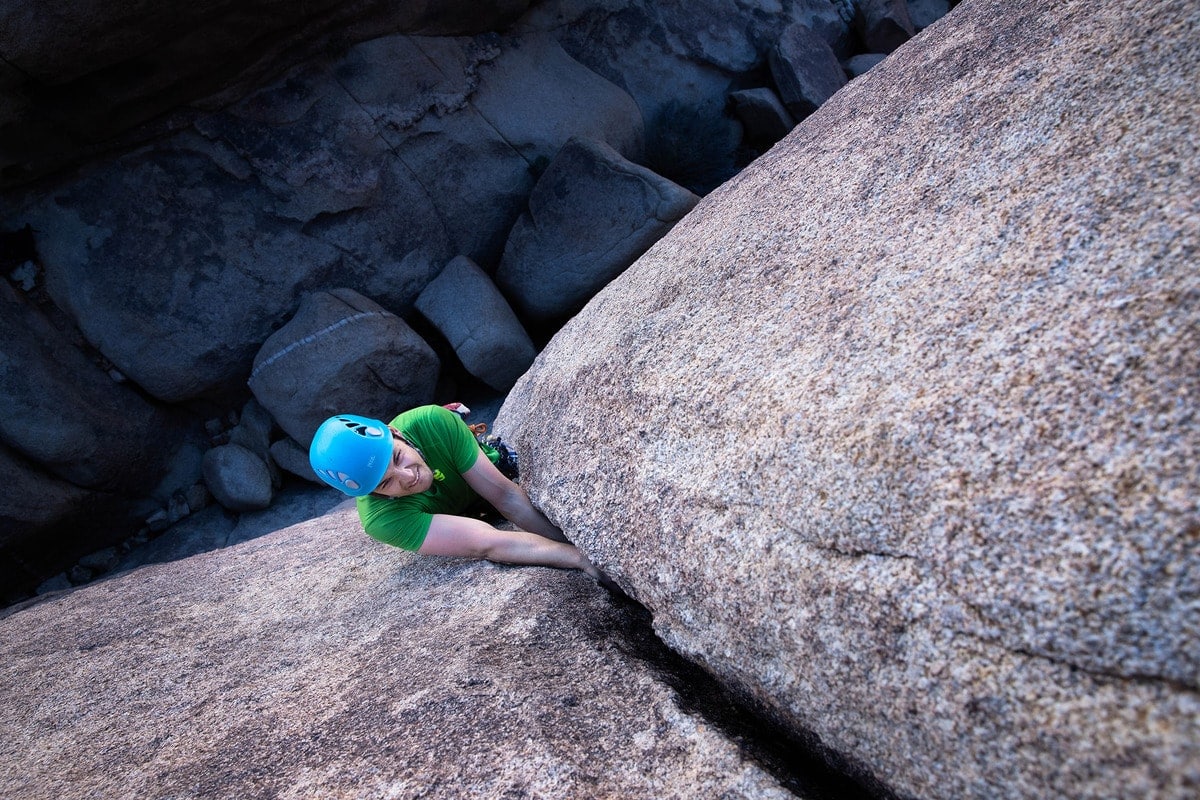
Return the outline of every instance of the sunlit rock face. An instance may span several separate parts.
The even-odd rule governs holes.
[[[0,618],[0,764],[0,794],[9,799],[171,796],[332,798],[383,797],[623,797],[645,799],[688,796],[782,800],[795,796],[714,727],[682,708],[677,694],[620,638],[634,607],[614,604],[607,592],[581,573],[422,557],[379,544],[363,534],[352,505],[235,547],[136,570]]]
[[[1191,796],[1200,784],[1200,435],[1194,405],[1200,386],[1200,286],[1194,257],[1200,238],[1195,87],[1200,71],[1192,3],[1162,3],[1151,18],[1134,1],[1097,7],[981,1],[965,4],[840,92],[766,156],[710,196],[557,335],[508,398],[497,424],[522,450],[523,476],[533,497],[589,554],[652,610],[665,641],[908,796],[953,798],[1038,797]]]

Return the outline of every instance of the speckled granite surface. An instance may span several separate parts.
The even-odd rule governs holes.
[[[590,555],[651,609],[667,642],[856,762],[900,793],[924,797],[1191,797],[1200,791],[1200,273],[1200,159],[1197,154],[1200,10],[1191,2],[1093,4],[970,0],[847,88],[753,166],[709,197],[559,334],[508,398],[497,426],[519,445],[530,493]]]
[[[628,613],[583,573],[416,556],[375,543],[363,533],[352,503],[241,545],[141,569],[40,602],[0,620],[0,792],[6,800],[101,798],[448,798],[722,797],[784,800],[795,796],[712,725],[683,708],[676,693],[619,638]]]

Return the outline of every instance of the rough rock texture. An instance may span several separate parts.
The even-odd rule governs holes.
[[[307,447],[320,424],[331,415],[351,412],[391,419],[396,408],[407,408],[431,402],[440,366],[436,353],[402,320],[351,289],[338,289],[308,295],[291,321],[265,341],[254,363],[249,385],[258,401],[293,439]]]
[[[472,260],[460,256],[449,263],[434,281],[429,284],[416,301],[416,307],[445,337],[466,369],[493,388],[502,391],[509,389],[531,364],[536,354],[532,341],[509,305],[490,278]]]
[[[230,549],[149,567],[42,602],[0,620],[0,789],[4,798],[199,797],[359,798],[364,797],[672,797],[785,798],[794,796],[704,721],[684,712],[673,692],[614,635],[628,613],[583,574],[418,557],[377,544],[361,533],[353,507],[343,506],[329,514]]]
[[[496,427],[521,450],[523,481],[541,507],[597,562],[650,608],[666,641],[903,793],[930,798],[1073,797],[1194,797],[1200,790],[1200,431],[1194,404],[1200,393],[1200,197],[1195,86],[1200,77],[1194,2],[1104,4],[975,1],[963,5],[837,95],[765,157],[709,197],[563,329],[509,396]]]
[[[602,142],[577,138],[566,142],[542,175],[529,198],[529,210],[514,224],[496,275],[496,282],[523,317],[540,322],[565,319],[652,245],[700,199],[687,190],[626,159]]]

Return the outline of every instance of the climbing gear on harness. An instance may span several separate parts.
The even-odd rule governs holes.
[[[475,437],[481,449],[488,458],[500,471],[504,476],[515,482],[519,476],[518,454],[506,445],[498,435],[487,435],[488,427],[486,423],[465,423],[470,413],[470,409],[462,403],[450,403],[443,406],[457,414],[464,422]]]
[[[316,474],[326,483],[352,497],[366,496],[376,488],[386,472],[392,456],[393,436],[387,424],[381,421],[355,415],[345,414],[328,418],[318,429],[309,448],[310,463]]]
[[[482,450],[503,475],[511,480],[516,481],[519,477],[518,454],[506,445],[498,435],[489,435],[477,434],[476,438]]]

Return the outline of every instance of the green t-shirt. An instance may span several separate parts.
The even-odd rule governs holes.
[[[400,498],[387,498],[371,494],[357,498],[357,507],[363,527],[370,536],[380,541],[413,551],[419,549],[427,534],[434,514],[458,514],[480,498],[461,476],[473,466],[481,450],[473,434],[458,415],[440,406],[430,405],[407,410],[391,421],[390,425],[401,432],[420,451],[435,477],[432,487],[427,492]],[[440,480],[435,479],[439,473],[444,477]]]

